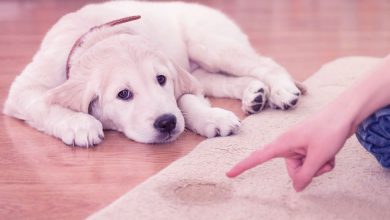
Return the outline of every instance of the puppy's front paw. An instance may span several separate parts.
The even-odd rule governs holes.
[[[55,134],[58,137],[67,145],[85,147],[90,147],[98,144],[102,142],[103,138],[104,138],[103,127],[100,121],[89,115],[82,113],[77,113],[70,118],[60,123],[57,127]]]
[[[199,130],[198,128],[198,130],[200,134],[209,138],[219,136],[228,136],[232,134],[234,134],[238,132],[240,126],[240,122],[238,118],[231,112],[224,109],[218,108],[211,108],[207,113],[205,118],[203,124]]]
[[[301,94],[300,90],[295,86],[294,82],[290,81],[287,81],[283,82],[279,82],[271,87],[270,89],[269,104],[271,108],[278,109],[287,110],[293,108],[297,105],[299,98]]]
[[[245,113],[250,114],[256,113],[262,110],[263,110],[266,105],[267,101],[267,97],[269,92],[267,86],[263,83],[261,81],[255,80],[248,85],[244,91],[242,99],[242,109]]]

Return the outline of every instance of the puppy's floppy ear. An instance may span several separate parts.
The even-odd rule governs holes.
[[[47,102],[51,104],[57,104],[75,111],[87,113],[91,113],[92,109],[91,108],[94,103],[98,100],[98,96],[96,92],[91,88],[89,83],[85,82],[81,77],[72,77],[62,84],[48,91],[47,97]]]
[[[170,62],[170,63],[174,70],[173,69],[174,75],[174,87],[176,100],[180,97],[185,94],[192,94],[199,95],[203,93],[203,91],[201,85],[198,80],[187,71],[181,67],[172,62]]]

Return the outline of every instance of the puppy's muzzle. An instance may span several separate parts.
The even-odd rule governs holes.
[[[165,114],[160,116],[155,120],[154,124],[154,128],[160,132],[163,133],[171,133],[176,127],[176,123],[177,121],[176,116],[175,116],[171,114]]]

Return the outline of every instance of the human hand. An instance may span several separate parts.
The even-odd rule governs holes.
[[[285,158],[286,167],[289,175],[292,180],[294,189],[299,192],[309,185],[313,178],[321,175],[332,170],[335,165],[335,156],[342,147],[347,139],[351,134],[351,127],[349,121],[342,117],[334,114],[336,111],[329,110],[320,113],[304,121],[291,129],[263,148],[256,151],[233,167],[227,174],[228,177],[235,177],[247,170],[274,158],[281,157]]]

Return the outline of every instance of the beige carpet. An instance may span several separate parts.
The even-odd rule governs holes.
[[[209,139],[201,143],[189,154],[166,168],[100,211],[92,215],[89,219],[165,219],[169,220],[184,219],[204,220],[235,219],[348,219],[390,219],[390,171],[381,168],[372,156],[367,153],[358,143],[355,137],[351,138],[337,157],[335,170],[314,180],[312,184],[302,193],[297,193],[293,190],[282,159],[276,159],[262,166],[256,168],[233,180],[225,177],[225,172],[234,164],[255,149],[270,141],[283,131],[309,114],[316,111],[342,91],[358,77],[377,63],[379,59],[364,57],[351,57],[339,59],[322,67],[316,74],[305,82],[310,92],[301,101],[299,106],[296,110],[285,112],[273,110],[267,110],[259,114],[248,117],[244,120],[240,134],[230,137]]]

